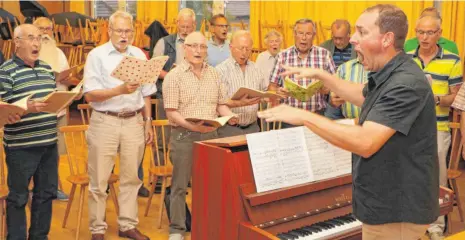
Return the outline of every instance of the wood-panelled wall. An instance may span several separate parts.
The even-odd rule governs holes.
[[[69,11],[69,1],[50,1],[38,0],[37,2],[39,3],[46,8],[49,14],[51,14]],[[14,15],[18,17],[21,22],[23,22],[24,18],[20,11],[20,9],[19,0],[17,1],[6,1],[0,0],[0,7],[10,12]]]

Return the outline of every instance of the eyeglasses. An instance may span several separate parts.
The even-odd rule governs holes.
[[[203,44],[184,44],[187,46],[192,49],[196,50],[205,51],[207,50],[208,46]]]
[[[432,36],[437,33],[440,29],[438,29],[434,31],[430,30],[431,31],[416,30],[416,33],[421,36],[422,35],[426,34],[428,36]]]
[[[216,25],[216,24],[212,26],[223,28],[228,28],[231,26],[227,25],[220,25],[222,24]]]
[[[243,52],[246,51],[244,52],[248,52],[252,51],[252,48],[242,47],[233,47],[239,51]]]
[[[53,30],[53,27],[39,27],[37,28],[41,31],[49,31]]]
[[[299,37],[304,37],[304,36],[309,38],[313,36],[315,34],[312,32],[296,32],[295,34]]]
[[[38,37],[31,36],[27,36],[29,37],[17,37],[17,39],[25,40],[31,42],[37,41],[39,43],[43,42],[42,41],[42,36],[36,36]]]
[[[135,30],[129,29],[124,30],[122,29],[115,29],[111,28],[112,32],[113,31],[118,35],[123,35],[123,33],[127,35],[132,35],[134,31]]]

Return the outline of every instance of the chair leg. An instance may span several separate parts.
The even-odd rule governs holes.
[[[67,220],[69,216],[69,214],[72,204],[74,197],[74,196],[76,189],[76,184],[73,184],[71,190],[65,213],[64,220],[62,226],[62,228],[65,228],[67,223]]]
[[[164,207],[164,199],[166,192],[165,190],[167,182],[167,178],[165,177],[163,177],[162,180],[162,188],[160,196],[160,204],[159,213],[158,229],[160,229],[162,224],[162,219]]]
[[[457,205],[459,212],[460,220],[463,224],[464,221],[462,208],[460,199],[457,185],[456,180],[457,179],[451,179],[451,181],[454,193],[455,193],[455,197]]]
[[[5,215],[4,208],[4,204],[7,202],[4,200],[0,200],[0,239],[5,239],[6,235],[5,237],[4,226],[4,219],[5,221],[4,216]]]
[[[451,234],[452,232],[452,214],[447,214],[448,222],[448,233]]]
[[[152,198],[156,187],[156,185],[158,178],[157,176],[153,175],[154,177],[150,179],[152,179],[152,183],[150,192],[146,207],[144,216],[147,217],[148,215],[149,210],[151,205]]]
[[[82,214],[83,205],[86,187],[86,186],[81,185],[80,188],[80,198],[78,214],[78,219],[76,231],[76,240],[79,240],[80,229]]]
[[[109,184],[110,188],[110,193],[114,203],[115,209],[118,217],[119,215],[119,206],[117,197],[116,192],[114,185],[114,183],[110,183],[112,184]]]

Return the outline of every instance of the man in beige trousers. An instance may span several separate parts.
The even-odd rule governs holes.
[[[151,142],[153,138],[153,133],[151,129],[151,117],[143,119],[142,112],[147,116],[151,116],[150,96],[156,92],[155,84],[145,85],[124,83],[110,75],[124,57],[129,56],[145,59],[144,53],[138,48],[131,46],[134,36],[133,19],[131,15],[125,12],[117,11],[109,18],[109,29],[110,41],[105,44],[94,49],[88,55],[84,72],[84,93],[86,99],[94,109],[87,134],[89,152],[88,163],[88,171],[90,179],[89,190],[89,212],[90,230],[92,234],[92,240],[103,240],[107,225],[104,220],[107,195],[106,191],[110,175],[114,165],[114,157],[119,149],[120,159],[120,186],[118,198],[120,209],[118,218],[119,230],[119,236],[137,240],[148,240],[149,238],[141,233],[136,228],[138,221],[138,210],[137,195],[142,182],[138,177],[138,169],[143,157],[145,145]]]

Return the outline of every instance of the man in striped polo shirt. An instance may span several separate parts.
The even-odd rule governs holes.
[[[462,65],[459,56],[448,51],[439,46],[437,42],[441,35],[441,22],[439,18],[432,16],[424,16],[418,20],[416,27],[416,35],[420,43],[419,47],[415,50],[408,52],[413,58],[413,59],[425,73],[430,75],[432,79],[431,84],[436,104],[438,153],[439,163],[439,180],[441,186],[447,186],[447,168],[446,163],[447,153],[451,142],[451,138],[449,126],[449,117],[450,107],[453,102],[462,82]],[[432,224],[428,230],[431,239],[442,239],[443,231],[445,226],[444,217],[440,216],[436,222]]]
[[[231,98],[237,90],[242,87],[264,91],[267,89],[269,82],[265,77],[263,73],[249,58],[251,54],[253,43],[250,32],[244,30],[240,30],[233,33],[230,45],[232,56],[227,59],[215,68],[219,72],[221,80],[227,90],[227,97]],[[245,96],[239,100],[233,100],[229,99],[226,105],[235,113],[239,115],[239,122],[235,125],[226,125],[218,129],[218,133],[219,137],[227,137],[252,133],[260,131],[257,121],[257,116],[259,97],[253,98],[248,98]]]
[[[58,161],[57,138],[57,115],[40,112],[47,105],[31,100],[28,104],[28,110],[19,122],[5,125],[4,134],[4,141],[7,167],[9,172],[8,181],[9,193],[7,199],[7,223],[8,239],[27,239],[25,206],[28,200],[29,192],[28,188],[31,178],[34,177],[34,184],[31,214],[31,223],[29,231],[29,239],[46,239],[49,232],[52,213],[52,200],[56,197],[57,189]],[[41,46],[41,37],[39,29],[29,24],[24,24],[17,27],[14,32],[14,38],[16,49],[14,56],[0,67],[0,82],[5,89],[0,93],[3,100],[9,103],[17,101],[29,95],[34,94],[32,98],[35,99],[43,97],[56,89],[56,83],[50,66],[38,59]]]

